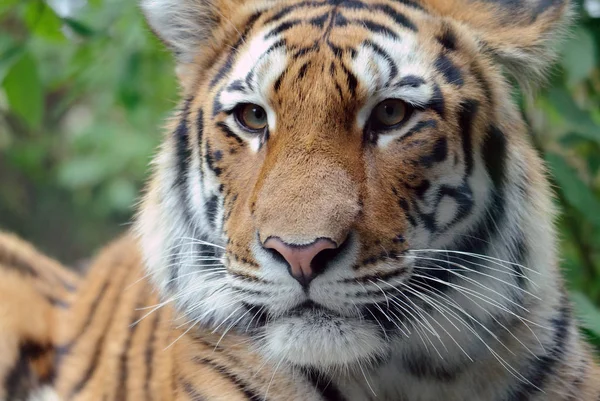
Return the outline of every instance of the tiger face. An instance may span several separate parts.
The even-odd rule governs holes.
[[[565,18],[566,4],[560,1],[437,1],[433,0],[256,1],[146,0],[142,4],[151,26],[177,54],[184,99],[168,130],[137,223],[149,270],[167,302],[175,302],[188,326],[247,333],[264,353],[275,361],[326,369],[372,363],[397,355],[433,359],[429,346],[470,350],[453,356],[460,361],[485,349],[476,342],[494,335],[490,322],[519,322],[521,308],[536,297],[530,271],[544,264],[552,265],[553,243],[549,197],[540,162],[526,139],[526,131],[503,74],[513,69],[525,80],[539,76],[552,57],[545,44]]]

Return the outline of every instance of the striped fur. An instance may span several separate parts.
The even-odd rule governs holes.
[[[161,299],[146,280],[135,241],[128,237],[121,238],[101,252],[84,279],[73,276],[68,270],[33,250],[30,246],[10,236],[0,235],[1,312],[0,317],[0,381],[0,399],[5,400],[206,400],[252,400],[259,399],[278,400],[323,399],[322,392],[305,374],[286,373],[287,368],[281,367],[276,370],[248,349],[247,339],[233,335],[225,337],[209,332],[186,332],[187,324],[168,306],[156,309]]]
[[[129,237],[106,249],[60,317],[50,343],[57,360],[52,388],[66,399],[181,397],[187,399],[265,399],[562,401],[600,399],[600,377],[588,348],[580,337],[559,271],[552,197],[543,163],[527,139],[527,127],[511,97],[507,73],[529,88],[539,84],[553,60],[558,38],[571,17],[567,0],[142,0],[142,7],[151,27],[176,53],[183,100],[169,125],[135,224],[142,255]],[[317,255],[311,285],[293,278],[288,263],[265,245],[273,237],[299,249],[324,239],[337,248]],[[373,123],[374,108],[385,99],[401,99],[412,112],[404,122],[384,131]],[[259,134],[244,130],[235,118],[238,105],[252,103],[265,109],[268,127]],[[144,306],[158,305],[147,318],[143,318]],[[141,277],[142,264],[149,279],[129,286]]]

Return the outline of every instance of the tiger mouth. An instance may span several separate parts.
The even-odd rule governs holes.
[[[295,307],[294,307],[286,313],[285,313],[283,317],[297,317],[301,316],[324,315],[328,315],[341,318],[345,317],[340,314],[322,305],[311,300],[307,300]]]

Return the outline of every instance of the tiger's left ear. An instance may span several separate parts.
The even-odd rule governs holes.
[[[557,56],[558,44],[570,25],[573,15],[570,0],[421,0],[430,10],[465,24],[475,35],[483,52],[491,55],[506,71],[514,76],[525,89],[537,85],[543,81],[549,68]]]

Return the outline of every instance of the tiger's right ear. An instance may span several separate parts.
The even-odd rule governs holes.
[[[174,53],[179,63],[185,64],[193,61],[195,57],[201,50],[204,44],[212,38],[213,32],[218,25],[219,17],[225,10],[221,11],[218,9],[219,5],[213,0],[141,0],[141,8],[150,26],[155,33]]]

